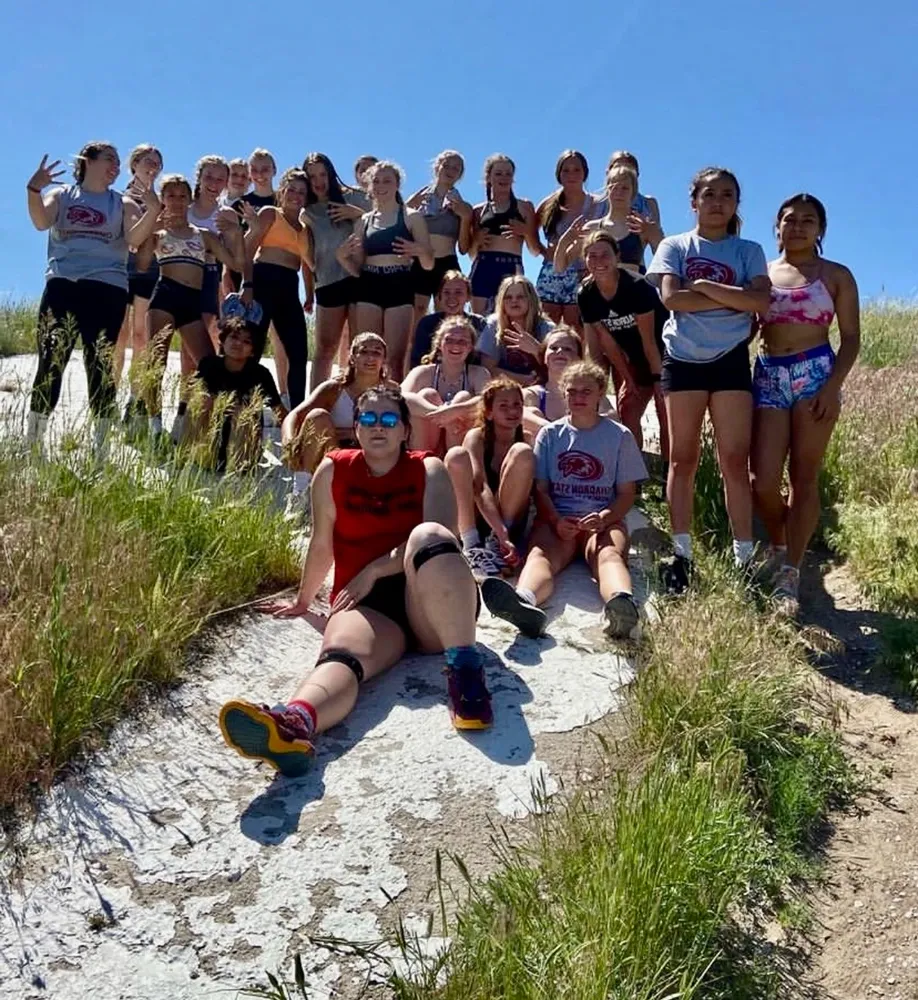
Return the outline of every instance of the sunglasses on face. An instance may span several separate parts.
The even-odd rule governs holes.
[[[401,422],[401,418],[400,414],[394,411],[387,411],[380,413],[373,411],[363,411],[358,416],[357,421],[360,426],[369,428],[374,427],[378,424],[385,428],[394,428]]]

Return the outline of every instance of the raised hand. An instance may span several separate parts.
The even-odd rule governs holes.
[[[332,222],[337,223],[342,221],[353,220],[360,218],[363,212],[359,207],[340,203],[328,202],[327,213]]]
[[[42,158],[38,168],[27,183],[27,187],[31,188],[37,192],[48,186],[57,182],[64,173],[64,169],[55,169],[60,166],[61,160],[56,160],[49,164],[47,153]]]
[[[540,342],[530,333],[525,330],[518,322],[513,321],[509,330],[504,333],[504,341],[507,346],[520,350],[528,354],[536,356],[540,354],[542,346]]]

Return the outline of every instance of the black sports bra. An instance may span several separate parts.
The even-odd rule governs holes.
[[[524,221],[518,207],[518,202],[515,196],[511,195],[510,202],[508,209],[499,213],[495,212],[491,201],[487,202],[480,215],[478,224],[480,228],[492,235],[499,237],[503,236],[502,229],[513,219]]]

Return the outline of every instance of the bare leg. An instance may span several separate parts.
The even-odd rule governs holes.
[[[564,310],[564,306],[560,304],[542,301],[541,304],[543,313],[556,325],[562,322]]]
[[[424,450],[438,453],[440,447],[441,429],[430,421],[420,418],[412,419],[411,438],[411,447],[416,450]],[[441,406],[443,402],[436,390],[432,388],[426,388],[417,393],[419,397],[435,407]]]
[[[509,449],[501,467],[497,499],[499,508],[505,524],[517,523],[525,517],[528,511],[535,471],[535,460],[532,448],[527,444],[518,441]]]
[[[560,538],[549,525],[540,522],[531,535],[529,552],[519,579],[518,588],[528,590],[535,594],[536,604],[541,606],[550,596],[554,589],[554,577],[570,564],[577,554],[578,548],[578,539],[565,540]]]
[[[350,334],[351,339],[358,334],[364,332],[373,332],[384,336],[384,319],[383,310],[378,306],[367,303],[357,303],[355,312],[356,332],[351,329]]]
[[[489,310],[489,299],[479,296],[473,296],[471,299],[471,309],[473,313],[480,315],[486,315]]]
[[[425,522],[413,529],[407,542],[404,565],[407,582],[407,613],[421,649],[427,652],[436,652],[453,647],[471,646],[475,645],[476,623],[475,616],[478,590],[467,562],[460,553],[456,538],[450,530],[436,522]],[[456,551],[439,554],[424,561],[419,570],[414,567],[415,557],[429,547],[447,541],[456,546]]]
[[[775,546],[786,545],[786,523],[787,510],[782,493],[782,477],[790,443],[791,411],[774,408],[757,408],[754,414],[754,430],[751,455],[751,479],[755,505],[765,527],[771,544]]]
[[[471,457],[462,447],[451,447],[443,459],[456,496],[458,516],[458,527],[460,534],[475,527],[476,521],[476,508]]]
[[[835,425],[835,420],[814,421],[809,408],[810,400],[801,400],[793,406],[789,469],[791,496],[786,522],[787,544],[787,562],[799,568],[807,547],[819,521],[820,511],[820,501],[818,484],[820,468]]]
[[[389,619],[373,610],[358,608],[330,616],[323,638],[322,651],[339,650],[348,653],[360,662],[366,680],[383,673],[400,659],[405,649],[405,636],[401,628]],[[347,717],[357,701],[358,683],[355,674],[343,662],[331,661],[319,665],[300,683],[292,700],[308,702],[316,712],[317,732],[327,730]]]
[[[336,444],[337,436],[329,411],[316,407],[304,414],[293,412],[284,420],[281,431],[281,438],[286,461],[291,471],[301,471],[314,472],[328,451]]]
[[[672,434],[670,446],[670,462],[667,486],[667,498],[670,510],[671,529],[674,534],[690,533],[692,524],[694,482],[700,456],[700,444],[701,430],[709,396],[707,392],[699,391],[669,393],[666,399],[668,422]]]
[[[639,448],[643,448],[642,416],[652,395],[652,388],[640,386],[623,382],[617,398],[617,407],[620,422],[630,430]]]
[[[116,387],[120,384],[123,372],[126,348],[132,334],[134,318],[133,308],[130,304],[126,310],[122,325],[112,355],[113,376]]]
[[[570,305],[564,305],[562,308],[562,322],[570,326],[579,331],[582,330],[582,322],[579,307],[575,304]]]
[[[147,327],[149,332],[148,361],[143,377],[142,396],[151,417],[161,415],[163,381],[167,363],[169,346],[174,330],[172,314],[161,310],[150,309],[147,316]]]
[[[391,376],[395,381],[401,382],[404,377],[411,331],[412,327],[413,307],[408,305],[386,309],[384,315],[384,337],[388,350],[388,365]]]
[[[470,430],[474,423],[474,417],[455,423],[444,429],[444,438],[446,448],[457,446],[461,446],[466,434]],[[466,390],[458,391],[450,402],[455,403],[467,402],[473,398],[471,393]]]
[[[632,582],[627,562],[628,546],[628,534],[621,523],[602,532],[590,536],[585,547],[585,557],[595,578],[598,582],[600,594],[605,603],[618,593],[632,594]]]
[[[752,425],[752,394],[737,390],[711,393],[709,403],[719,462],[724,483],[725,499],[734,539],[752,541],[752,498],[749,475],[749,461]]]
[[[310,392],[330,377],[333,362],[342,340],[342,334],[347,318],[348,309],[346,306],[336,307],[317,306],[315,325],[315,352],[310,372],[309,388]]]

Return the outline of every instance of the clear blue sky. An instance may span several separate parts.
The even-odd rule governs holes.
[[[554,187],[553,164],[562,148],[580,148],[591,163],[590,187],[599,187],[605,159],[613,148],[631,148],[641,159],[643,192],[658,196],[667,233],[692,228],[686,187],[693,171],[712,162],[729,166],[743,183],[744,236],[759,240],[774,257],[772,218],[783,197],[806,188],[825,200],[830,218],[826,254],[851,266],[866,297],[918,295],[918,198],[915,193],[918,6],[914,0],[743,0],[715,5],[672,0],[540,4],[518,0],[441,5],[430,0],[266,5],[229,0],[215,5],[167,0],[141,5],[97,1],[42,9],[9,3],[0,15],[4,52],[0,67],[2,161],[0,165],[0,296],[35,297],[43,285],[45,238],[28,224],[24,186],[44,151],[68,159],[90,138],[110,138],[125,158],[133,144],[150,140],[163,149],[167,170],[189,173],[203,152],[245,157],[256,144],[272,149],[282,170],[313,150],[326,151],[347,178],[355,156],[365,151],[400,162],[411,190],[428,180],[430,159],[444,147],[457,147],[466,157],[467,173],[459,188],[470,202],[482,199],[481,164],[488,153],[503,150],[517,161],[516,193],[537,201]]]

